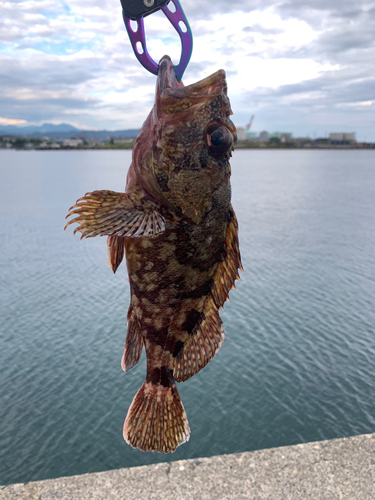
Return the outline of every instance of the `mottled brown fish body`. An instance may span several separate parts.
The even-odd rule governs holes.
[[[145,451],[169,452],[190,438],[190,428],[174,381],[185,381],[203,368],[214,356],[225,340],[218,311],[228,297],[241,266],[238,242],[238,226],[230,201],[231,196],[229,159],[236,137],[235,127],[229,118],[231,111],[226,92],[225,72],[220,71],[196,84],[186,87],[177,81],[170,59],[166,55],[160,63],[154,108],[142,128],[133,148],[133,161],[128,174],[126,192],[96,191],[79,200],[69,213],[79,215],[68,223],[78,222],[83,237],[108,235],[109,263],[115,272],[125,252],[131,290],[131,302],[128,314],[128,331],[122,365],[126,372],[137,363],[145,346],[147,358],[146,380],[134,399],[124,424],[124,438],[131,445]]]

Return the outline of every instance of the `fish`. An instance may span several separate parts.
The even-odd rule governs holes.
[[[147,361],[146,379],[132,401],[124,423],[123,436],[128,444],[143,451],[172,452],[190,438],[190,427],[176,384],[189,379],[207,365],[222,346],[225,337],[219,310],[229,298],[229,291],[235,288],[235,280],[240,280],[239,270],[243,271],[239,247],[237,219],[231,204],[230,160],[237,138],[235,125],[229,118],[232,112],[228,96],[225,70],[220,70],[198,82],[187,86],[177,80],[171,59],[165,55],[159,63],[154,105],[133,145],[132,162],[128,171],[125,192],[102,190],[87,193],[70,208],[67,218],[72,217],[65,226],[78,222],[73,234],[79,231],[82,237],[108,236],[108,261],[114,273],[125,256],[131,295],[126,341],[121,366],[126,373],[137,364],[145,346]]]

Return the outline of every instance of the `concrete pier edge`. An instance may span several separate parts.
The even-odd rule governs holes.
[[[375,433],[357,436],[235,454],[195,459],[74,476],[41,481],[0,486],[0,500],[6,500],[140,500],[237,500],[248,499],[289,500],[322,499],[375,500]]]

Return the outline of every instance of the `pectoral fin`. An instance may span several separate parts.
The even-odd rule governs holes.
[[[119,193],[108,190],[89,192],[83,197],[78,200],[74,206],[70,208],[67,218],[73,215],[78,215],[66,224],[65,229],[72,223],[79,223],[78,227],[74,230],[74,234],[78,231],[82,233],[81,240],[83,237],[106,236],[132,237],[135,238],[152,238],[165,231],[165,219],[156,209],[156,205],[145,208],[137,205],[132,201],[127,193]]]

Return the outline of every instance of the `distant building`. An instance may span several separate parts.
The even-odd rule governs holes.
[[[65,139],[62,144],[66,147],[76,147],[80,145],[83,145],[83,139],[79,138],[73,138],[69,139]]]
[[[287,132],[272,132],[269,137],[272,141],[273,138],[274,140],[277,139],[282,143],[285,143],[292,142],[292,135],[294,134]]]
[[[50,143],[46,141],[44,141],[39,144],[39,145],[34,148],[37,149],[60,149],[61,147],[61,145],[55,142]]]
[[[246,132],[245,128],[241,127],[238,127],[237,130],[237,138],[239,141],[243,141],[246,140]]]
[[[267,131],[261,131],[259,135],[259,142],[261,143],[265,143],[269,142],[269,135]]]
[[[258,133],[256,132],[247,131],[246,134],[246,139],[252,141],[256,141],[258,138]]]
[[[345,143],[356,142],[355,134],[354,132],[352,133],[330,133],[329,136],[329,140],[333,143]]]
[[[283,133],[280,138],[281,143],[287,143],[292,141],[292,133]]]

